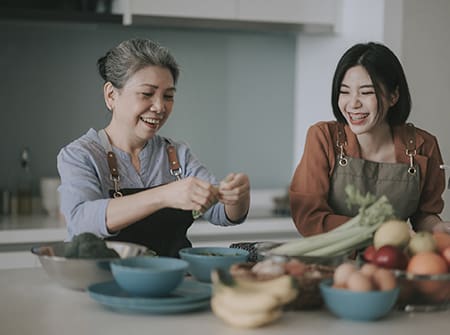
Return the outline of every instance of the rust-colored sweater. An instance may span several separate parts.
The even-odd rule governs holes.
[[[289,191],[292,217],[299,233],[305,236],[317,234],[328,231],[348,221],[350,217],[334,214],[327,200],[330,187],[330,180],[336,163],[337,151],[336,143],[337,121],[328,122],[320,122],[310,127],[307,134],[303,156],[294,174]],[[420,202],[416,212],[410,220],[414,226],[415,219],[426,214],[438,214],[442,211],[444,204],[442,197],[445,187],[445,173],[440,167],[442,159],[437,140],[434,136],[423,130],[416,128],[416,141],[417,155],[413,158],[419,166],[420,174]],[[395,148],[396,163],[409,163],[409,158],[405,152],[406,127],[403,125],[392,128]],[[348,157],[362,158],[359,143],[354,133],[345,125],[345,131],[347,142],[345,153]]]

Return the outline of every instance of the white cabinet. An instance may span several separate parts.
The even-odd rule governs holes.
[[[238,13],[238,20],[297,24],[311,24],[334,25],[336,21],[336,17],[338,1],[334,0],[239,0]]]
[[[238,0],[186,0],[128,0],[131,14],[154,16],[163,16],[170,17],[191,18],[218,19],[232,19],[236,16],[237,10],[237,4]]]
[[[233,28],[237,27],[243,28],[246,24],[250,27],[258,27],[254,24],[267,25],[276,24],[278,28],[284,26],[303,28],[307,26],[316,26],[331,29],[335,26],[340,1],[332,0],[114,0],[113,5],[113,13],[123,15],[123,21],[124,25],[139,24],[155,24],[212,27]]]

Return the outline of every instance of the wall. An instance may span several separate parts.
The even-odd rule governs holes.
[[[90,127],[103,128],[111,118],[104,107],[101,81],[96,71],[96,60],[115,44],[130,37],[150,37],[171,48],[182,68],[174,112],[161,134],[187,141],[201,160],[220,178],[232,171],[244,171],[249,174],[254,188],[277,188],[286,186],[290,179],[292,161],[294,97],[295,35],[287,33],[259,33],[232,31],[175,29],[133,28],[114,25],[0,22],[0,37],[2,41],[0,95],[2,105],[0,127],[0,146],[2,161],[0,165],[0,188],[14,188],[19,166],[19,152],[23,146],[30,146],[32,154],[32,167],[36,178],[56,175],[56,154],[63,145],[78,137]]]
[[[437,136],[444,162],[450,165],[450,134],[449,130],[450,122],[450,108],[448,102],[448,98],[450,94],[450,68],[449,64],[450,54],[450,23],[449,19],[450,11],[450,0],[430,0],[425,2],[418,0],[409,0],[404,2],[403,45],[403,58],[409,82],[413,103],[413,109],[411,115],[411,121]],[[447,205],[442,216],[450,221],[450,193],[448,189],[443,196]],[[446,176],[449,178],[449,171]]]

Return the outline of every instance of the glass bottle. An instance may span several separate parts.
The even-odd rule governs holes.
[[[17,188],[17,211],[19,215],[28,215],[32,213],[32,176],[30,166],[30,156],[28,148],[24,148],[21,153],[20,162],[20,173]]]

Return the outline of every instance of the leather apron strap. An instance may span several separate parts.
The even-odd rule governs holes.
[[[137,222],[136,222],[121,230],[117,235],[107,238],[107,240],[125,241],[144,245],[161,256],[179,257],[178,252],[181,248],[189,247],[193,244],[186,238],[187,231],[193,222],[192,212],[179,209],[169,208],[163,208]],[[114,184],[114,189],[109,191],[110,197],[114,198],[137,193],[145,190],[149,188],[122,189],[119,185],[120,178],[118,168],[117,160],[106,133],[103,129],[98,132],[103,145],[107,153],[107,159],[111,177]],[[171,174],[180,180],[182,171],[178,159],[175,146],[168,141],[167,151],[170,169]]]
[[[413,153],[410,157],[410,164],[398,163],[380,163],[352,157],[347,157],[345,153],[345,146],[346,142],[344,129],[341,124],[342,130],[341,134],[337,129],[336,141],[337,147],[337,162],[335,165],[330,182],[329,199],[329,204],[335,214],[352,217],[358,214],[358,208],[348,208],[346,201],[345,186],[352,183],[363,194],[369,192],[378,197],[386,195],[394,207],[397,217],[401,219],[407,219],[415,213],[420,199],[420,183],[418,168],[413,159],[415,154],[415,137],[414,140],[414,151],[412,145],[408,149],[409,140],[411,135],[405,141],[406,154]],[[341,164],[343,158],[346,164]],[[412,174],[411,167],[415,169]]]

